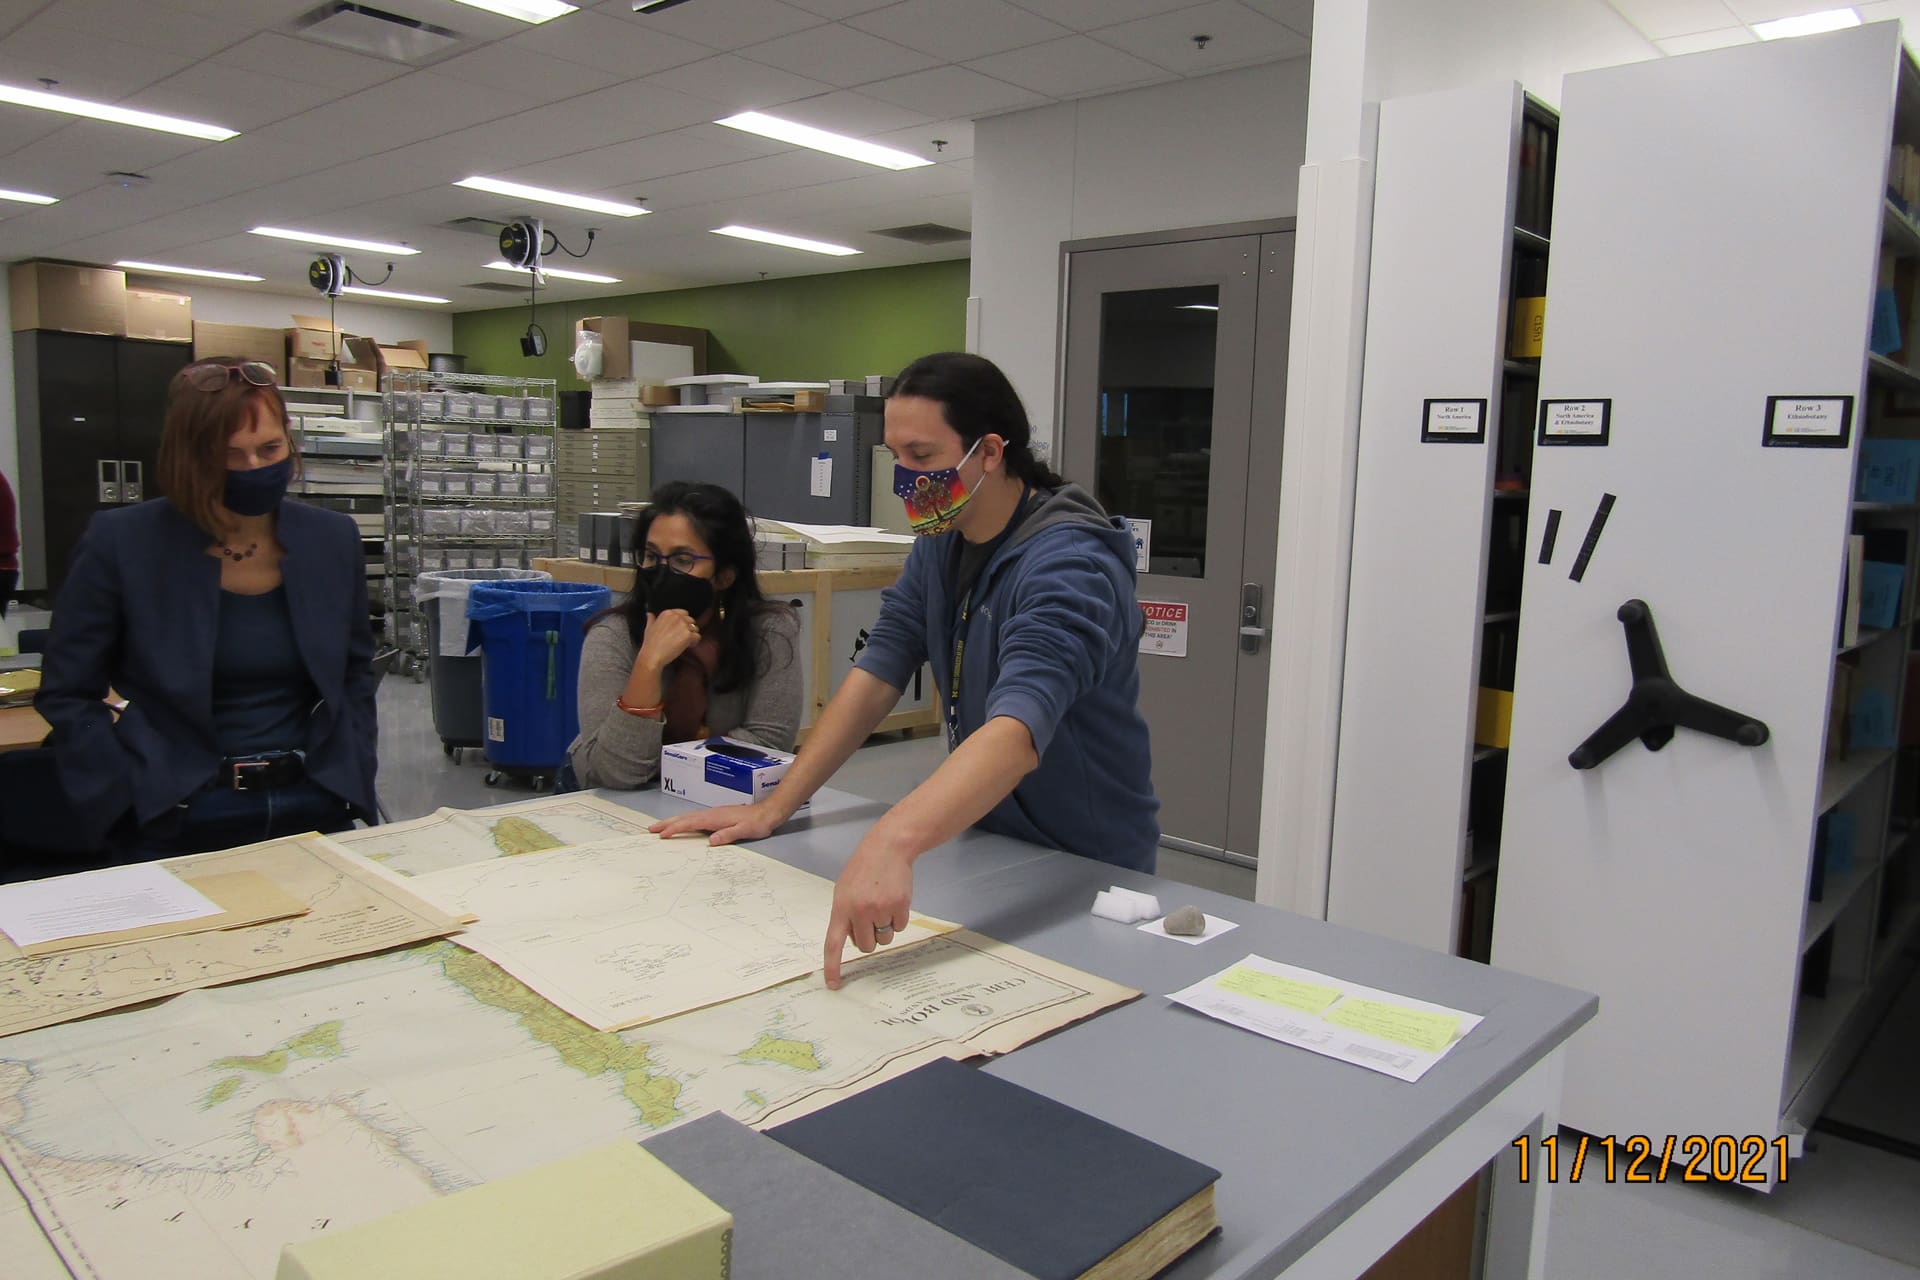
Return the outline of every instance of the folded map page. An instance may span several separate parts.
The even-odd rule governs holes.
[[[664,839],[642,832],[610,840],[448,868],[417,877],[420,891],[459,915],[478,918],[459,939],[571,1014],[601,1031],[633,1027],[764,989],[820,969],[834,883],[739,846],[710,847],[704,840]],[[916,915],[890,948],[914,945],[956,926]],[[849,942],[844,953],[850,959],[861,955]]]
[[[851,964],[837,992],[808,977],[631,1031],[599,1032],[567,1015],[485,958],[446,940],[207,991],[109,1017],[45,1028],[0,1042],[0,1201],[18,1185],[71,1274],[84,1280],[261,1280],[272,1275],[281,1246],[625,1137],[639,1138],[715,1111],[758,1128],[791,1119],[932,1060],[1006,1051],[1137,996],[1137,992],[962,930],[901,951],[889,948]],[[12,1247],[28,1220],[0,1202],[0,1273],[10,1280],[41,1280],[36,1250]]]
[[[597,842],[618,836],[645,836],[653,817],[589,794],[568,794],[467,811],[444,808],[420,819],[337,834],[331,840],[402,875],[414,876],[482,860]]]
[[[301,836],[168,861],[166,865],[182,878],[243,871],[256,873],[307,907],[306,914],[236,929],[171,936],[29,957],[0,957],[0,1037],[199,988],[234,982],[359,955],[457,932],[461,924],[408,889],[406,881],[315,836]]]

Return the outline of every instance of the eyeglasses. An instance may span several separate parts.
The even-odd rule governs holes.
[[[665,563],[673,572],[689,575],[700,562],[714,560],[712,556],[700,555],[687,551],[678,551],[663,557],[650,547],[643,551],[640,564],[643,569],[654,569]]]
[[[236,378],[256,387],[273,387],[277,381],[276,371],[272,365],[258,361],[246,361],[231,365],[214,362],[203,363],[191,366],[185,370],[187,384],[193,389],[204,392],[216,392],[222,390]]]

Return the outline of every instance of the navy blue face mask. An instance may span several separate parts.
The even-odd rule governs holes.
[[[227,470],[222,505],[235,514],[245,516],[261,516],[276,512],[288,489],[292,473],[293,461],[290,456],[266,466],[248,470]]]

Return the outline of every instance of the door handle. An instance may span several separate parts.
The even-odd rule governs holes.
[[[117,504],[120,500],[120,463],[116,460],[101,459],[96,462],[97,470],[98,502],[103,505]]]
[[[121,502],[129,504],[138,504],[144,500],[144,488],[143,465],[139,460],[123,460],[119,463],[121,478],[120,492]]]
[[[1240,625],[1238,629],[1241,650],[1246,653],[1257,653],[1268,634],[1268,629],[1262,625],[1262,588],[1256,583],[1245,583],[1242,587]]]

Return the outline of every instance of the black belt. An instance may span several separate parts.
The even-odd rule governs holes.
[[[305,777],[303,756],[296,752],[283,752],[222,760],[211,786],[216,788],[243,791],[274,789],[299,781]]]

